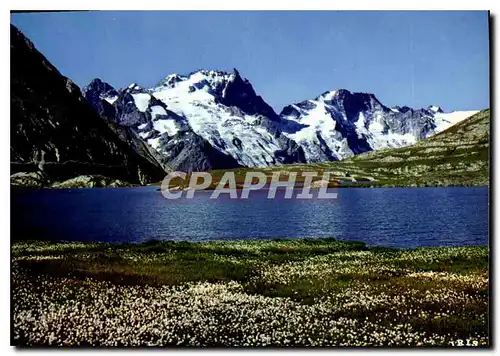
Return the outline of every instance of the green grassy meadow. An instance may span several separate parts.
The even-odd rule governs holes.
[[[13,344],[21,346],[205,346],[211,347],[358,346],[406,347],[415,346],[489,346],[488,315],[488,248],[475,246],[408,249],[404,250],[365,246],[362,242],[312,239],[289,239],[197,242],[150,241],[140,244],[14,242],[12,250]]]

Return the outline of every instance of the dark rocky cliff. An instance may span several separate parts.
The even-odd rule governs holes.
[[[78,87],[69,79],[65,77],[51,64],[17,28],[11,25],[11,174],[22,172],[37,172],[48,182],[60,181],[84,174],[96,174],[135,183],[144,184],[163,179],[166,170],[156,159],[150,149],[133,133],[117,127],[96,113],[83,97]]]

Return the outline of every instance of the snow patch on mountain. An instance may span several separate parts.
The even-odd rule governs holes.
[[[134,99],[136,107],[137,107],[139,111],[144,112],[147,110],[151,96],[150,94],[144,93],[139,93],[137,94],[131,94]]]
[[[174,136],[179,130],[180,129],[176,126],[175,121],[167,119],[165,120],[158,120],[153,122],[153,128],[161,134],[166,133],[170,136]]]
[[[436,113],[434,117],[435,121],[436,128],[435,129],[435,133],[441,132],[471,116],[476,114],[480,111],[455,111],[457,112],[445,113]]]
[[[366,120],[364,114],[360,111],[359,118],[355,124],[358,137],[359,138],[365,137],[367,141],[373,150],[390,147],[394,148],[409,145],[414,143],[418,140],[410,133],[403,134],[395,132],[390,129],[385,132],[385,128],[380,119],[381,119],[380,115],[376,117],[376,120],[371,121],[366,128]]]
[[[167,112],[166,111],[163,107],[156,105],[151,107],[151,115],[153,120],[158,116],[167,116]]]
[[[430,110],[436,113],[441,112],[443,112],[441,108],[439,106],[431,105],[430,107],[429,105],[429,110]]]
[[[332,119],[331,115],[326,108],[323,99],[330,100],[330,95],[318,101],[313,109],[307,112],[307,115],[303,117],[300,123],[307,126],[295,133],[287,134],[288,137],[296,142],[303,147],[307,160],[313,162],[320,155],[318,146],[321,145],[320,138],[324,139],[324,142],[336,157],[348,157],[354,154],[349,147],[346,139],[342,136],[340,132],[336,131],[336,121]],[[291,116],[290,120],[298,121],[296,117]],[[301,109],[296,107],[297,110]]]
[[[156,137],[158,138],[151,139],[147,139],[146,142],[152,147],[156,150],[160,152],[161,154],[160,145],[160,137]]]
[[[105,97],[101,98],[105,100],[110,104],[112,104],[118,99],[118,95],[114,95],[116,96]]]

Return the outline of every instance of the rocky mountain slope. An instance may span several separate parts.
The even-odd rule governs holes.
[[[242,167],[262,167],[297,163],[334,161],[378,149],[407,146],[443,130],[477,112],[475,111],[444,113],[438,106],[430,106],[425,109],[414,109],[407,107],[386,108],[373,94],[353,93],[344,89],[326,92],[312,100],[286,106],[279,115],[255,92],[250,82],[242,77],[236,69],[231,72],[208,70],[199,70],[186,75],[170,74],[152,88],[142,88],[134,83],[119,91],[99,79],[94,79],[83,91],[85,97],[96,111],[123,126],[130,127],[151,145],[163,158],[163,162],[177,169],[192,171],[202,168],[211,169]]]
[[[490,120],[490,110],[486,109],[470,117],[433,136],[406,147],[378,150],[358,155],[341,161],[321,163],[315,163],[269,168],[263,171],[270,176],[273,171],[279,170],[285,175],[290,172],[318,172],[320,176],[326,171],[330,172],[332,180],[341,181],[343,186],[480,186],[489,185],[490,152],[489,142]],[[243,177],[247,170],[238,170],[237,175]]]
[[[161,180],[165,174],[165,167],[156,160],[157,153],[141,140],[132,130],[128,130],[98,115],[82,96],[78,87],[55,68],[18,29],[11,25],[11,172],[14,176],[13,182],[21,184],[44,185],[76,177],[80,175],[99,175],[138,184]]]

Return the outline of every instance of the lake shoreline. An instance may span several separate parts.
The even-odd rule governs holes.
[[[382,185],[352,184],[347,185],[333,186],[328,186],[328,189],[332,189],[357,188],[466,188],[485,187],[489,187],[489,185]],[[211,188],[198,189],[195,191],[215,191],[215,187]],[[176,187],[169,189],[172,191],[187,191],[190,189],[173,189]],[[294,189],[302,190],[305,187],[301,186],[294,186]],[[312,191],[322,189],[317,187],[308,187]],[[236,190],[241,191],[244,187],[237,187]],[[258,190],[269,190],[269,188],[262,188]],[[283,187],[279,187],[278,190],[282,190],[286,188]],[[157,188],[156,191],[161,191],[161,188]],[[154,186],[153,184],[148,186]],[[126,188],[125,186],[120,188]]]
[[[14,183],[11,182],[11,189],[67,189],[90,188],[123,188],[138,187],[161,186],[162,182],[155,182],[143,185],[130,183],[111,179],[103,177],[98,182],[87,177],[87,182],[76,177],[63,182],[56,182],[49,185],[38,185]],[[457,183],[436,183],[429,181],[408,181],[404,183],[391,181],[391,182],[378,181],[374,180],[369,182],[343,181],[339,183],[329,183],[327,188],[402,188],[425,187],[489,187],[489,184],[463,182]],[[169,188],[173,191],[184,191],[188,190],[186,187],[172,186]],[[214,191],[217,186],[215,183],[210,186],[199,190]],[[301,189],[305,186],[300,182],[297,184],[293,185],[294,189]],[[309,189],[314,190],[321,189],[316,185],[310,185]],[[238,183],[236,190],[242,190],[244,186]],[[156,189],[161,191],[161,188]]]
[[[199,242],[147,241],[140,244],[124,244],[38,241],[14,242],[12,246],[13,310],[13,344],[23,346],[77,345],[132,346],[293,347],[322,346],[457,346],[458,340],[480,347],[488,347],[488,246],[480,246],[401,249],[366,246],[363,242],[341,241],[330,238],[234,240]],[[42,324],[27,315],[39,315],[46,321]],[[111,337],[118,329],[122,331],[115,337]]]

